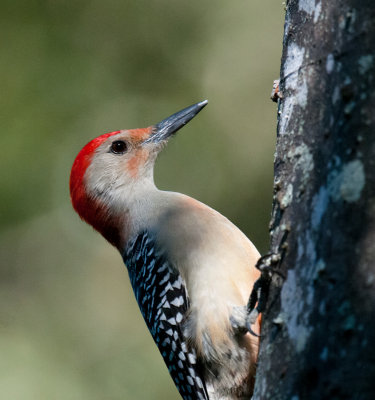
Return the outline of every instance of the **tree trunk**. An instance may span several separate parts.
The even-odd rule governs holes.
[[[273,399],[297,400],[306,399],[375,399],[375,55],[375,0],[292,0],[287,3],[281,70],[277,144],[275,159],[274,198],[271,225],[271,252],[282,254],[277,268],[286,279],[274,274],[266,312],[263,317],[262,336],[254,400]]]

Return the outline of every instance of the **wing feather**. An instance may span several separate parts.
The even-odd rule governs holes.
[[[184,281],[176,269],[172,268],[164,254],[157,251],[152,236],[147,232],[143,232],[129,242],[128,246],[124,253],[123,258],[128,270],[130,279],[136,299],[149,330],[160,351],[172,378],[179,392],[184,400],[204,400],[209,399],[203,377],[201,361],[197,358],[195,349],[190,346],[183,334],[182,325],[189,308],[189,301]]]

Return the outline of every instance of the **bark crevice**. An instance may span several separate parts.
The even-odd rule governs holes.
[[[375,135],[375,11],[372,1],[339,0],[334,2],[307,0],[294,0],[287,3],[282,57],[280,87],[282,96],[278,101],[278,122],[275,161],[274,199],[270,227],[271,242],[270,252],[279,253],[282,245],[286,253],[279,266],[286,280],[274,275],[267,309],[263,317],[263,328],[254,399],[375,399]]]

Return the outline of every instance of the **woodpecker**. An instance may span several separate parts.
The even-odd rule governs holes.
[[[246,304],[254,283],[259,277],[259,271],[254,267],[259,257],[258,251],[248,238],[224,216],[208,206],[183,194],[160,190],[154,185],[153,171],[156,158],[171,136],[187,123],[207,105],[207,99],[184,109],[156,124],[143,129],[120,130],[104,134],[92,140],[80,151],[73,164],[70,177],[70,192],[73,206],[82,219],[91,225],[119,250],[125,263],[136,299],[147,326],[168,368],[170,374],[183,400],[207,399],[216,400],[250,399],[253,388],[259,338],[250,334],[246,329],[248,319]],[[252,328],[255,333],[260,333],[260,321],[258,318]]]

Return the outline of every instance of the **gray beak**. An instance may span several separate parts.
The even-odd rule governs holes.
[[[153,126],[152,132],[148,139],[147,138],[143,144],[160,142],[166,140],[173,134],[189,122],[193,118],[207,105],[208,101],[204,100],[179,111],[158,123]]]

